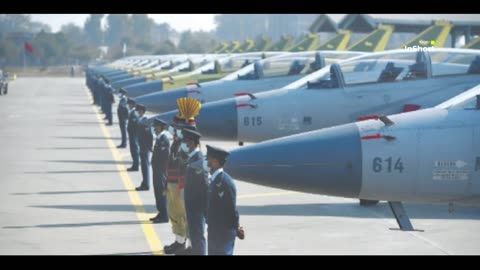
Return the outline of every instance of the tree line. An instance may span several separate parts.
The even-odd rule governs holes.
[[[220,42],[237,40],[242,42],[246,39],[258,39],[263,36],[269,37],[273,40],[277,40],[284,34],[289,34],[293,36],[302,36],[308,32],[308,28],[315,18],[316,14],[236,14],[216,15],[214,19],[217,27],[212,31],[186,31],[179,33],[167,23],[157,23],[145,14],[90,14],[86,19],[82,27],[72,23],[63,25],[59,31],[54,33],[48,25],[33,21],[29,15],[23,14],[0,14],[0,67],[5,65],[22,66],[25,59],[28,65],[41,66],[81,64],[86,64],[100,58],[105,61],[109,61],[123,57],[123,46],[127,48],[126,56],[137,55],[187,53],[207,53],[212,51]],[[34,49],[33,53],[25,53],[24,41],[29,42]]]
[[[0,66],[22,66],[25,59],[29,65],[40,66],[86,64],[100,58],[105,61],[109,61],[123,57],[123,47],[126,46],[127,51],[126,55],[167,54],[180,53],[206,53],[211,51],[218,43],[214,36],[213,32],[197,31],[185,31],[180,33],[176,31],[166,23],[157,23],[145,14],[135,14],[131,15],[123,14],[90,14],[85,21],[83,28],[72,23],[63,25],[59,31],[54,33],[48,25],[33,21],[29,15],[21,14],[2,14],[0,18]],[[24,45],[26,41],[34,48],[33,52],[26,51]],[[104,18],[106,22],[105,27],[101,26]]]

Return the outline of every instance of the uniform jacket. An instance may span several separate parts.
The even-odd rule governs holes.
[[[209,228],[237,229],[239,225],[239,215],[236,206],[236,187],[230,175],[225,172],[221,172],[213,179],[209,185],[208,196],[207,221]]]
[[[152,158],[151,162],[153,170],[158,169],[162,171],[162,172],[166,172],[167,168],[170,150],[170,143],[168,138],[166,134],[162,134],[160,137],[155,140],[155,145],[153,151]]]
[[[203,169],[203,163],[204,157],[202,152],[198,150],[198,152],[188,159],[187,162],[185,180],[185,201],[186,207],[189,207],[191,209],[197,209],[204,212],[206,211],[207,198],[208,180],[208,172]]]
[[[138,121],[138,116],[135,110],[133,109],[132,109],[129,114],[127,128],[129,136],[133,138],[134,137],[136,137]]]

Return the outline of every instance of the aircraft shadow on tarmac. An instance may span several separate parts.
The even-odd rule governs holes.
[[[301,204],[289,204],[267,205],[249,206],[243,205],[238,207],[239,215],[254,215],[277,216],[318,216],[341,217],[368,218],[394,218],[387,203],[383,202],[375,206],[365,207],[359,206],[358,202],[350,203],[323,203]],[[448,205],[434,205],[412,204],[405,204],[406,211],[410,218],[427,219],[465,219],[480,220],[480,207],[460,206],[455,205],[452,213],[448,213]]]
[[[238,206],[240,215],[251,216],[313,216],[343,217],[366,218],[394,218],[388,205],[383,202],[376,206],[366,207],[360,207],[356,201],[351,203],[300,204],[265,205],[263,206]],[[427,219],[455,219],[480,220],[480,209],[475,207],[460,206],[456,206],[453,213],[448,213],[448,207],[444,205],[435,205],[405,204],[406,210],[410,218]],[[36,205],[31,207],[95,211],[136,211],[132,205],[103,205],[93,204],[91,205]],[[144,205],[146,212],[154,213],[156,209],[154,204],[150,205]]]
[[[29,207],[42,208],[58,209],[73,210],[94,211],[111,212],[136,212],[136,208],[143,207],[145,211],[144,213],[157,213],[156,206],[152,204],[150,205],[143,205],[121,204],[80,204],[76,205],[33,205]]]
[[[2,228],[5,229],[16,229],[37,228],[70,228],[81,227],[102,226],[123,225],[129,225],[148,224],[152,222],[146,221],[141,221],[135,220],[137,221],[121,221],[99,222],[79,223],[75,223],[53,224],[43,224],[28,226],[6,226]]]

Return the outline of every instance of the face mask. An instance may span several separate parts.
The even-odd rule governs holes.
[[[168,129],[168,131],[172,136],[175,135],[175,132],[173,127],[171,126],[169,126]]]
[[[208,172],[210,172],[210,167],[208,165],[208,161],[206,160],[204,160],[203,165],[203,169]]]
[[[183,152],[188,153],[190,152],[190,150],[187,145],[186,143],[181,143],[181,146],[180,146]]]
[[[183,139],[183,135],[181,131],[182,130],[177,130],[177,137],[180,137],[178,138]]]

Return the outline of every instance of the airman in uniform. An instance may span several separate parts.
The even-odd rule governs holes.
[[[162,120],[155,118],[153,122],[156,137],[152,157],[152,162],[153,184],[156,206],[158,213],[151,221],[155,223],[163,223],[168,222],[167,203],[166,197],[167,167],[170,150],[170,142],[166,134],[168,125],[167,123]]]
[[[136,109],[139,115],[137,127],[137,133],[140,152],[140,162],[142,174],[142,181],[140,186],[135,189],[139,191],[149,190],[150,178],[151,172],[150,174],[151,167],[150,163],[151,159],[153,142],[153,134],[149,123],[148,122],[148,118],[144,115],[146,111],[146,107],[141,104],[137,104]]]
[[[207,213],[208,235],[208,255],[233,255],[235,239],[238,235],[239,239],[244,239],[244,231],[239,225],[239,215],[236,206],[236,197],[237,195],[235,183],[229,174],[223,171],[223,167],[229,154],[230,153],[220,148],[207,145],[207,166],[209,167],[211,175],[208,191]]]
[[[126,171],[138,171],[139,167],[139,147],[137,133],[138,115],[136,111],[136,100],[129,98],[127,102],[129,109],[129,116],[127,126],[128,137],[129,141],[130,151],[132,157],[133,163],[131,167]]]
[[[127,123],[129,115],[128,107],[127,102],[127,91],[123,89],[120,89],[119,92],[120,93],[119,102],[117,109],[117,114],[119,121],[119,125],[121,133],[121,144],[116,148],[126,148],[127,140]]]
[[[184,197],[187,220],[192,247],[188,255],[206,255],[207,249],[205,235],[205,221],[207,202],[208,172],[204,170],[203,166],[204,156],[200,149],[200,140],[201,134],[195,131],[187,129],[182,130],[183,137],[182,148],[186,148],[188,155],[185,183],[185,188]]]

